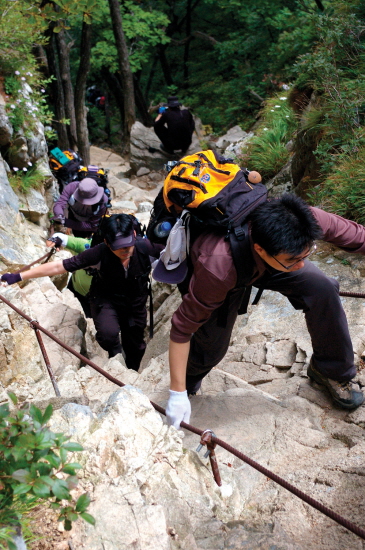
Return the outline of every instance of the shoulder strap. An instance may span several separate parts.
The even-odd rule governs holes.
[[[145,273],[150,272],[151,268],[151,262],[150,257],[148,253],[147,247],[147,243],[145,239],[141,238],[142,239],[137,239],[135,245],[138,252],[141,252],[139,257],[142,262],[143,260],[143,270],[145,270]],[[154,335],[154,329],[153,306],[153,302],[152,287],[151,278],[149,277],[147,284],[148,284],[149,306],[149,321],[150,319],[149,336],[151,340]]]
[[[231,229],[229,236],[233,260],[237,271],[237,282],[236,287],[240,287],[247,286],[247,283],[251,280],[254,269],[254,259],[252,253],[249,235],[248,222],[240,226]]]

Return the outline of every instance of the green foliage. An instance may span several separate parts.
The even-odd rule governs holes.
[[[34,73],[25,69],[25,67],[21,67],[20,70],[16,70],[13,74],[7,75],[4,80],[4,86],[9,100],[6,106],[6,110],[15,132],[17,132],[22,128],[30,131],[34,130],[38,120],[44,124],[49,124],[52,119],[52,114],[48,105],[44,88],[53,78],[46,79],[41,79],[37,71]]]
[[[32,166],[27,169],[21,170],[14,168],[12,173],[9,177],[9,182],[12,188],[15,192],[19,192],[25,194],[29,193],[30,189],[37,189],[41,187],[44,182],[44,176],[34,167]]]
[[[259,171],[265,180],[273,176],[285,165],[289,158],[290,154],[285,146],[291,138],[296,127],[295,117],[287,102],[287,94],[282,94],[274,97],[267,101],[260,117],[260,123],[258,127],[255,131],[255,135],[249,142],[247,149],[239,160],[243,164],[249,166],[253,169]]]
[[[7,540],[9,549],[13,548],[8,540],[11,535],[11,528],[21,524],[23,513],[37,502],[48,502],[59,511],[59,520],[64,522],[65,529],[70,530],[73,522],[80,517],[93,524],[94,520],[86,511],[90,501],[87,494],[81,495],[75,503],[70,491],[77,486],[76,471],[82,467],[77,463],[68,461],[68,452],[78,452],[83,450],[82,446],[74,442],[70,442],[68,437],[61,433],[55,433],[47,428],[47,423],[51,417],[53,410],[50,404],[43,413],[32,404],[27,411],[17,408],[17,397],[13,394],[8,394],[16,408],[10,412],[9,404],[0,405],[0,540]],[[61,501],[68,501],[66,505]]]
[[[170,39],[165,35],[165,29],[168,23],[168,19],[164,13],[154,9],[146,9],[130,0],[126,0],[123,4],[122,8],[123,24],[123,29],[129,44],[129,61],[133,72],[140,71],[150,58],[154,48],[159,44],[164,44],[168,43]],[[119,69],[118,58],[111,22],[108,1],[102,0],[100,3],[101,16],[99,25],[97,27],[98,31],[96,44],[92,50],[92,57],[91,62],[93,71],[106,67],[112,72],[116,73]]]
[[[322,184],[315,187],[310,194],[310,198],[312,202],[327,210],[348,218],[352,219],[365,226],[365,144],[356,152],[348,155],[338,164],[333,169],[331,173]]]

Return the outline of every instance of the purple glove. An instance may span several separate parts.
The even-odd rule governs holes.
[[[1,276],[1,282],[4,282],[8,284],[6,285],[11,285],[16,283],[22,280],[21,274],[19,273],[6,273]]]

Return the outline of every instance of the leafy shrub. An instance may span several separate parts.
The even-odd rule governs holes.
[[[332,173],[328,176],[322,184],[314,188],[310,194],[311,203],[312,202],[327,210],[356,221],[365,226],[365,148],[364,146],[352,155],[348,155],[345,159],[333,169]]]
[[[30,191],[31,188],[36,189],[40,188],[44,182],[44,176],[33,167],[31,168],[25,170],[27,171],[19,170],[12,173],[9,178],[9,182],[14,191],[26,194]]]
[[[291,155],[285,146],[291,138],[296,125],[295,117],[293,112],[287,104],[287,94],[282,94],[274,97],[267,101],[263,110],[259,125],[256,130],[256,134],[249,142],[247,148],[239,159],[239,163],[247,165],[260,172],[264,179],[272,177],[285,165]]]
[[[6,540],[9,550],[17,550],[11,539],[17,527],[22,524],[23,510],[33,506],[35,502],[50,502],[51,507],[59,511],[59,521],[63,521],[66,530],[70,530],[73,522],[80,517],[94,525],[94,518],[86,512],[90,499],[87,494],[81,495],[75,503],[70,491],[76,487],[78,482],[76,471],[82,467],[79,463],[67,461],[67,453],[82,451],[82,446],[77,443],[69,441],[69,437],[61,433],[54,433],[47,428],[47,423],[51,417],[53,410],[50,404],[43,413],[32,404],[27,411],[16,408],[10,413],[9,404],[0,405],[0,547],[5,548],[2,541]],[[17,405],[17,397],[9,392],[10,399]]]

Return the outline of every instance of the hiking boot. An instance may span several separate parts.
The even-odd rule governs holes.
[[[307,374],[309,378],[317,383],[326,387],[330,393],[333,400],[336,403],[341,407],[347,409],[354,409],[360,406],[364,400],[364,396],[358,385],[350,380],[346,382],[340,382],[326,377],[313,367],[312,360],[307,370]]]
[[[188,396],[196,395],[200,388],[202,383],[202,380],[200,380],[193,385],[189,387],[187,387],[187,392]]]

